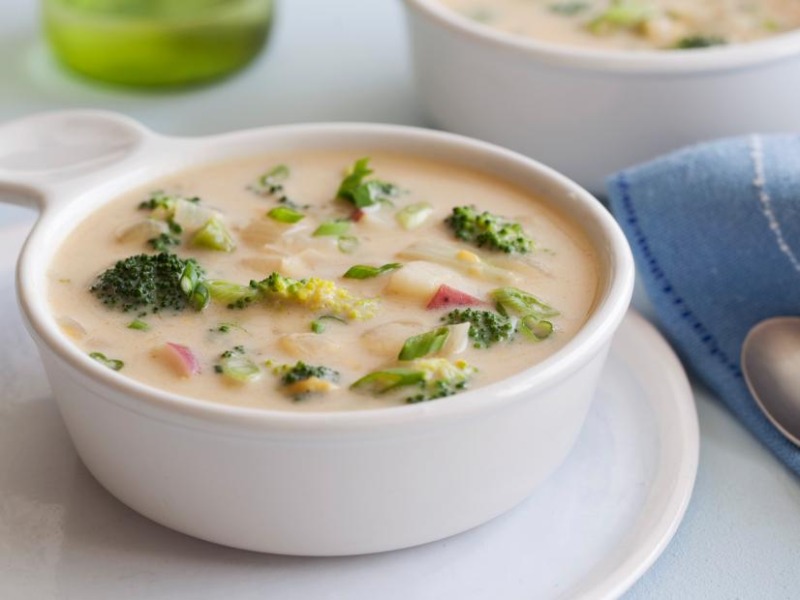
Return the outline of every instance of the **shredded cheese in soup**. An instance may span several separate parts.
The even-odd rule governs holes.
[[[752,41],[800,27],[800,2],[794,0],[500,0],[441,0],[463,15],[492,27],[515,34],[554,43],[597,48],[650,50],[655,49],[689,49]]]
[[[597,259],[580,227],[527,192],[488,175],[448,164],[383,153],[357,154],[333,151],[262,156],[190,170],[129,192],[103,206],[75,228],[55,256],[49,272],[49,300],[63,331],[87,354],[110,369],[167,391],[225,404],[302,411],[354,410],[437,400],[511,376],[551,355],[575,335],[592,311],[598,288]]]

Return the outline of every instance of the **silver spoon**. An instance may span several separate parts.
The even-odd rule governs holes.
[[[800,446],[800,317],[777,317],[762,321],[752,328],[745,339],[741,354],[741,366],[749,389],[767,418],[793,443]]]

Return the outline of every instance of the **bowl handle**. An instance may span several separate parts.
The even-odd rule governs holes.
[[[93,110],[73,110],[37,114],[0,125],[0,201],[36,207],[43,210],[56,203],[64,190],[115,165],[128,162],[147,141],[157,136],[132,119],[112,112]]]

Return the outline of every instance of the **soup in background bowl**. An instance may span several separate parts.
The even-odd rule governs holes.
[[[548,42],[602,49],[652,50],[657,49],[692,49],[753,41],[795,29],[800,25],[800,4],[790,0],[667,0],[440,0],[446,5],[470,19],[506,32]]]
[[[690,144],[721,137],[798,130],[800,123],[795,101],[800,93],[800,32],[795,29],[797,7],[778,13],[780,3],[752,3],[785,19],[768,36],[746,43],[733,43],[669,51],[662,48],[681,43],[681,37],[652,44],[640,36],[645,23],[638,17],[628,26],[596,26],[598,36],[586,28],[610,6],[593,2],[577,3],[595,8],[583,15],[542,14],[540,23],[549,23],[547,34],[518,35],[501,27],[499,16],[511,0],[490,3],[497,8],[498,28],[461,15],[447,3],[458,0],[404,0],[419,100],[430,121],[440,128],[503,145],[558,169],[597,195],[605,195],[605,179],[614,172]],[[691,2],[695,12],[709,15],[686,27],[685,36],[722,36],[733,42],[735,28],[721,20],[708,32],[699,24],[713,19],[718,2]],[[508,12],[508,27],[526,29],[529,15],[563,3],[531,1],[514,2],[516,13]],[[668,0],[645,5],[666,10]],[[696,47],[702,39],[687,40],[683,44]],[[731,16],[739,3],[722,12]],[[631,2],[623,6],[645,6],[644,2]]]
[[[613,217],[583,189],[547,167],[501,148],[450,134],[387,125],[319,124],[268,128],[195,139],[162,137],[119,115],[91,110],[39,115],[0,127],[0,143],[10,151],[0,158],[0,188],[42,210],[18,263],[18,294],[24,320],[39,349],[58,407],[80,458],[100,483],[128,506],[163,525],[209,541],[250,550],[297,555],[347,555],[396,549],[440,539],[483,523],[518,504],[564,461],[581,430],[610,344],[630,302],[634,270],[629,248]],[[546,246],[564,234],[539,230],[550,218],[576,233],[578,253],[586,252],[596,282],[588,286],[590,300],[563,301],[526,276],[514,286],[558,307],[565,320],[554,314],[524,321],[542,341],[513,340],[519,354],[535,353],[575,324],[573,336],[536,364],[433,401],[406,402],[406,392],[395,400],[353,393],[351,400],[390,404],[365,410],[296,411],[184,394],[179,386],[164,390],[146,374],[140,379],[123,374],[138,361],[167,369],[149,350],[168,341],[189,349],[207,374],[208,391],[224,387],[214,365],[247,378],[247,359],[263,370],[253,397],[260,400],[274,392],[276,402],[322,404],[326,396],[296,400],[277,391],[278,376],[264,369],[267,358],[278,366],[295,358],[276,356],[275,333],[252,335],[261,315],[279,307],[287,313],[270,326],[293,330],[297,322],[321,339],[336,328],[349,328],[372,304],[360,303],[409,267],[385,268],[383,255],[352,257],[353,237],[369,248],[366,232],[341,196],[343,171],[367,151],[376,173],[344,186],[362,203],[388,193],[388,182],[407,190],[360,219],[386,218],[386,232],[396,232],[397,212],[422,201],[434,206],[428,227],[445,236],[443,219],[451,201],[477,204],[508,218],[522,217],[522,227]],[[159,274],[195,253],[200,270],[181,262],[181,289],[163,298],[165,309],[191,304],[177,315],[148,312],[136,301],[128,312],[109,310],[107,326],[97,325],[67,298],[75,291],[95,312],[112,292],[101,285],[88,297],[80,295],[122,256],[140,251],[152,239]],[[330,233],[301,241],[322,246],[278,255],[268,268],[232,272],[222,262],[232,241],[243,258],[262,258],[261,225],[291,227],[308,221]],[[351,295],[302,295],[303,288],[264,274],[275,266],[284,277],[306,278],[305,260],[323,254],[319,272],[346,286]],[[208,278],[228,277],[243,307],[207,306],[212,324],[199,324],[197,310],[217,292]],[[343,301],[346,311],[326,320],[321,334],[310,328],[320,315],[302,312],[305,301]],[[363,367],[339,374],[342,388],[371,368],[363,354],[344,347],[335,359],[364,361]],[[381,273],[362,279],[338,278],[351,260]],[[175,318],[213,347],[206,359],[199,342],[185,341]],[[489,250],[477,247],[456,258],[481,268]],[[170,348],[172,364],[193,370],[193,361],[178,348]],[[275,182],[275,160],[285,161],[292,175],[283,182]],[[455,279],[453,289],[485,301],[483,283],[468,291]],[[180,210],[203,217],[196,223],[177,211],[175,197],[187,200]],[[292,193],[293,206],[275,196],[279,186]],[[425,342],[411,344],[411,353],[432,351]],[[300,221],[284,210],[264,217],[278,207],[305,214]],[[439,206],[442,186],[456,195]],[[247,207],[241,217],[227,211],[240,202]],[[374,240],[391,239],[377,222]],[[143,236],[137,220],[156,233]],[[481,191],[480,197],[461,198],[465,191]]]

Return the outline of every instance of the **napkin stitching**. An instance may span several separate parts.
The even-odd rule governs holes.
[[[630,185],[624,173],[620,173],[615,180],[621,195],[623,209],[627,213],[626,220],[634,235],[635,241],[640,250],[655,281],[661,283],[661,291],[672,300],[673,305],[680,310],[679,316],[690,325],[691,329],[707,349],[711,356],[715,357],[737,378],[741,378],[742,374],[738,364],[732,361],[720,348],[716,339],[676,291],[652,253],[647,239],[639,225],[638,217],[634,207],[630,193]]]
[[[766,189],[766,181],[763,157],[763,147],[759,136],[755,135],[750,137],[750,153],[755,173],[753,184],[758,194],[758,199],[761,204],[761,211],[767,220],[770,229],[775,237],[778,247],[783,254],[787,256],[795,271],[800,272],[800,262],[784,237],[780,222],[773,209],[772,200]]]

